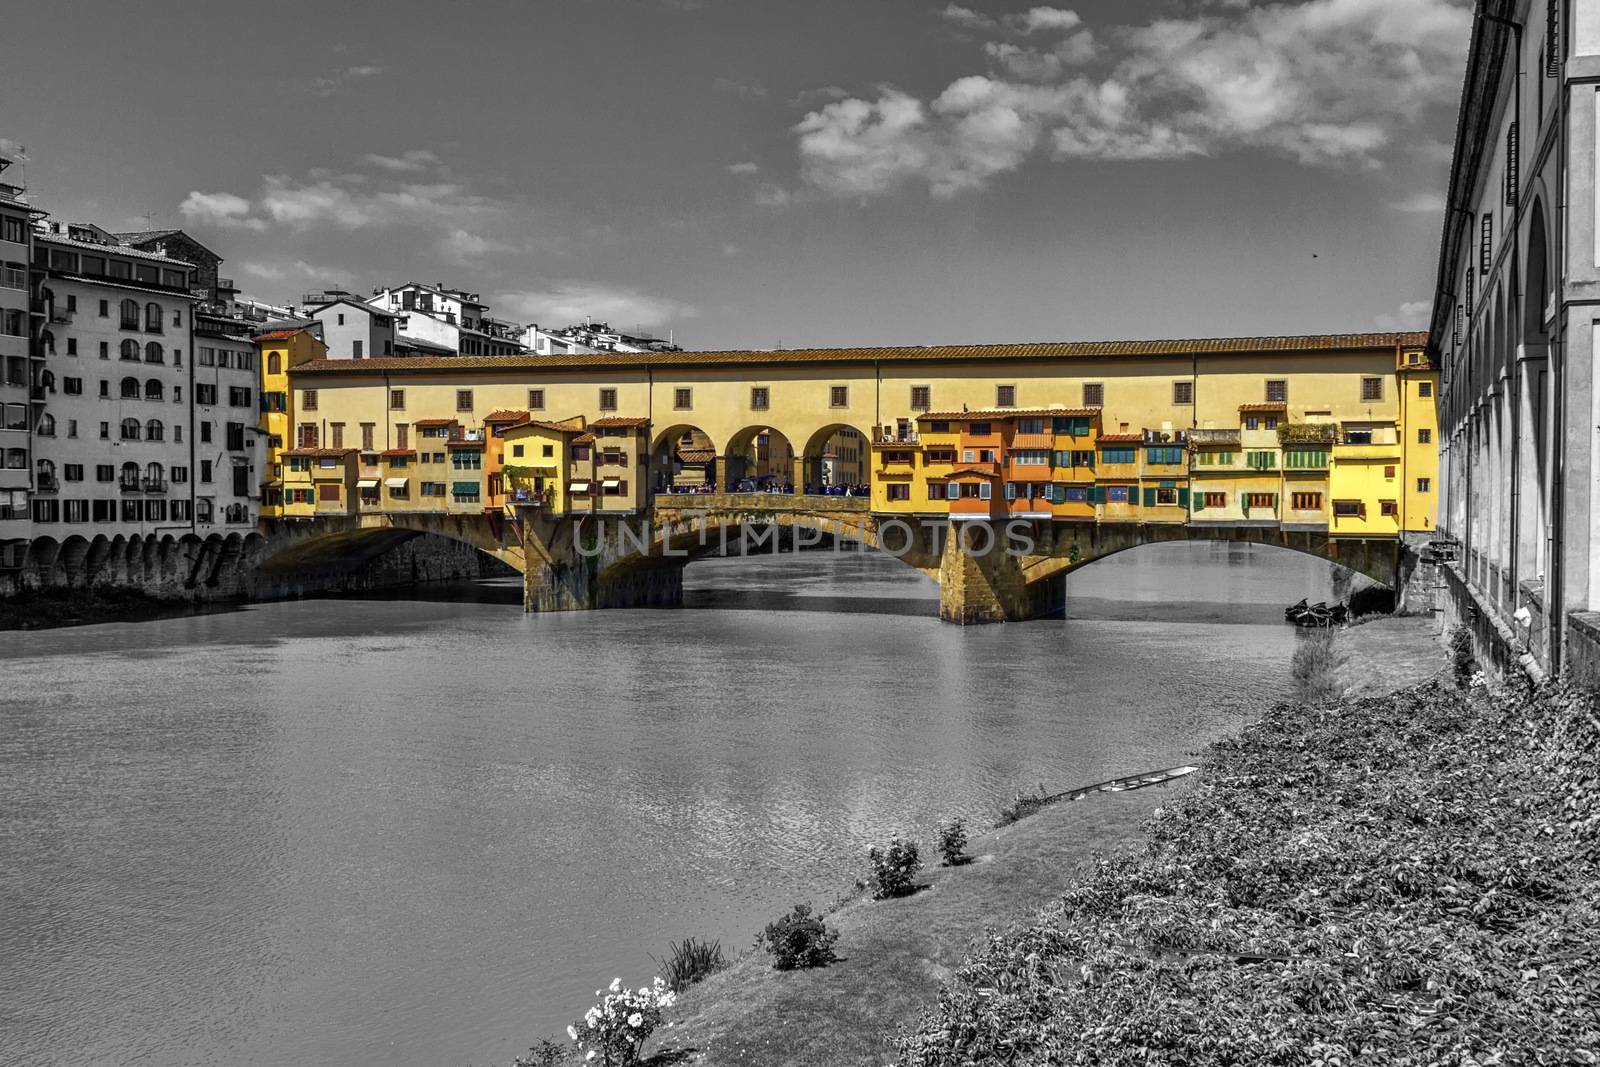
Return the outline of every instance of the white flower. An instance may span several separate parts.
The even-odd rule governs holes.
[[[578,1033],[575,1026],[569,1025],[567,1028],[567,1032],[571,1040],[576,1041],[578,1040]]]
[[[643,1020],[642,1014],[635,1012],[629,1016],[627,1021],[629,1026],[633,1028],[641,1027]]]
[[[586,1023],[591,1029],[596,1027],[601,1018],[601,1010],[597,1007],[591,1007],[584,1017]]]
[[[609,991],[614,994],[620,991],[622,987],[622,982],[620,978],[614,978],[609,988]]]
[[[585,1062],[589,1062],[594,1060],[598,1054],[596,1050],[590,1050],[585,1057]]]

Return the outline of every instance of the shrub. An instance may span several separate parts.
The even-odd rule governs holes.
[[[965,850],[969,840],[966,820],[961,817],[957,817],[940,824],[937,829],[938,841],[938,848],[943,857],[943,865],[952,866],[962,865],[972,858],[966,854]]]
[[[595,991],[603,999],[567,1029],[569,1037],[590,1062],[597,1061],[603,1067],[628,1067],[636,1062],[641,1046],[662,1021],[662,1010],[675,1003],[675,995],[658,976],[651,986],[644,986],[635,991],[624,988],[619,977],[613,980],[607,992]]]
[[[792,912],[767,925],[757,940],[773,957],[776,970],[802,969],[825,966],[837,959],[833,947],[838,935],[836,931],[829,931],[821,917],[813,917],[811,906],[797,903]]]
[[[914,842],[906,841],[896,836],[891,841],[887,849],[870,848],[868,855],[875,881],[874,899],[882,900],[909,895],[914,890],[914,877],[922,866],[917,846]]]
[[[997,827],[1008,826],[1038,811],[1049,803],[1049,797],[1041,782],[1037,793],[1032,794],[1019,791],[1009,805],[1002,807],[996,822]]]
[[[1297,631],[1299,639],[1291,660],[1291,676],[1295,684],[1297,699],[1304,703],[1319,703],[1338,695],[1334,676],[1338,661],[1334,651],[1335,638],[1331,630]]]
[[[665,961],[656,960],[664,975],[669,988],[678,993],[728,966],[719,942],[707,942],[691,937],[669,946],[669,952]]]
[[[1450,663],[1455,681],[1458,687],[1467,688],[1476,670],[1471,634],[1465,627],[1458,627],[1452,631],[1449,640]]]
[[[568,1049],[548,1038],[544,1038],[525,1055],[516,1057],[511,1067],[558,1067],[568,1061]]]

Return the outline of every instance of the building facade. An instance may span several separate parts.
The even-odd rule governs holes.
[[[322,334],[330,358],[351,358],[388,357],[396,354],[397,339],[407,317],[394,314],[344,293],[307,294],[304,315],[322,324]]]
[[[24,199],[24,188],[12,182],[7,172],[15,165],[12,159],[0,155],[0,568],[20,568],[31,531],[31,502],[34,483],[33,433],[44,394],[34,395],[35,376],[44,370],[44,355],[35,337],[44,331],[42,305],[35,299],[29,271],[32,260],[33,210]]]
[[[462,355],[509,355],[523,352],[521,327],[490,316],[489,307],[477,294],[442,286],[407,283],[401,286],[378,288],[367,303],[406,320],[398,341],[401,352],[411,348],[429,352],[443,351]]]
[[[1458,558],[1449,571],[1458,616],[1473,623],[1479,635],[1555,669],[1562,666],[1573,630],[1595,631],[1588,616],[1600,610],[1600,539],[1594,526],[1596,477],[1600,472],[1600,397],[1593,372],[1600,321],[1600,247],[1597,243],[1596,145],[1600,143],[1600,115],[1592,85],[1600,79],[1600,5],[1568,0],[1478,0],[1458,121],[1427,352],[1443,371],[1439,437],[1443,500],[1439,528]]]

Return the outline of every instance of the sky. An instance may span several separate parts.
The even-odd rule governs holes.
[[[1424,328],[1471,17],[1467,0],[1090,0],[1067,6],[921,0],[385,0],[381,2],[26,0],[7,7],[7,73],[0,85],[0,149],[23,152],[30,199],[56,217],[122,230],[183,227],[225,258],[224,270],[247,294],[281,302],[330,285],[362,292],[410,280],[479,291],[501,317],[559,327],[589,316],[703,349],[1221,336]]]

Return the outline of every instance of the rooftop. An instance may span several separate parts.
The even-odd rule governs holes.
[[[396,357],[361,361],[339,360],[308,361],[295,369],[298,374],[480,373],[511,370],[533,371],[566,368],[620,369],[624,368],[763,364],[1047,360],[1166,357],[1200,355],[1255,354],[1307,355],[1332,351],[1377,351],[1424,343],[1425,333],[1374,333],[1128,341],[1038,342],[1002,344],[622,353],[530,354],[490,356],[436,356]]]
[[[920,420],[947,420],[952,421],[982,419],[997,420],[1012,418],[1054,417],[1093,417],[1102,413],[1099,407],[1059,408],[1021,409],[1017,408],[977,409],[957,411],[925,412],[916,416]]]

